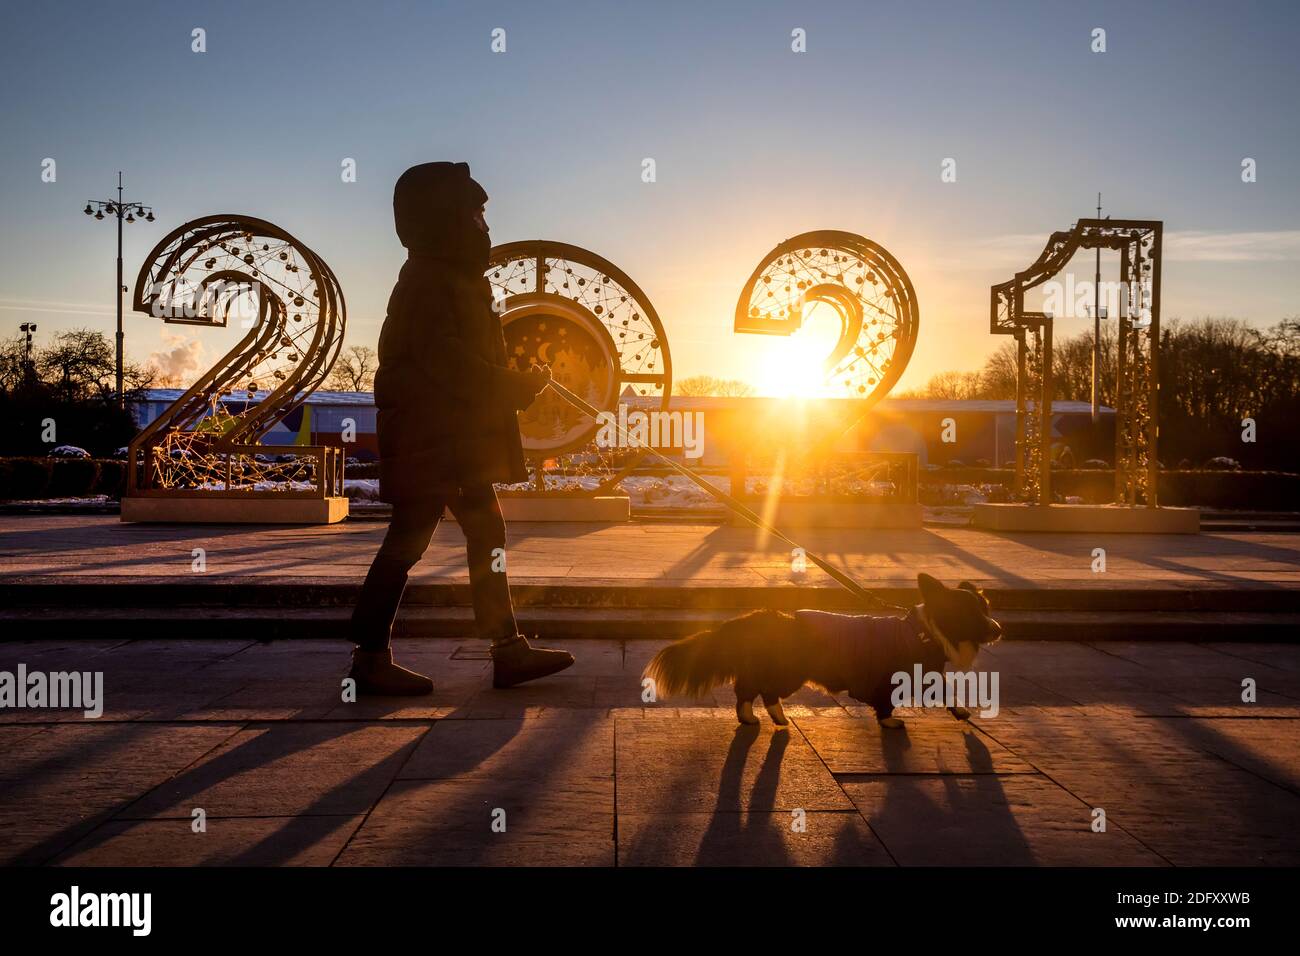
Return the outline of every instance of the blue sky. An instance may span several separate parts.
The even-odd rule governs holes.
[[[0,332],[36,320],[43,339],[63,327],[112,328],[113,229],[80,214],[87,198],[110,198],[118,168],[125,171],[129,197],[153,204],[159,221],[127,227],[127,282],[153,243],[185,219],[235,211],[276,221],[320,253],[337,273],[348,301],[348,344],[373,344],[403,254],[391,225],[391,184],[407,165],[435,159],[466,160],[492,197],[487,211],[495,242],[545,237],[591,248],[623,267],[651,297],[667,328],[677,376],[702,373],[753,379],[780,342],[730,331],[735,300],[754,266],[778,241],[813,228],[859,231],[887,247],[909,271],[921,304],[921,338],[902,388],[942,369],[974,369],[998,342],[987,334],[988,287],[1031,262],[1049,233],[1091,213],[1099,189],[1108,214],[1163,219],[1169,236],[1164,281],[1164,316],[1232,315],[1265,325],[1300,312],[1300,122],[1293,98],[1300,85],[1300,6],[1293,3],[684,3],[241,3],[47,3],[10,9],[0,47],[4,97],[0,161]],[[140,360],[170,344],[206,364],[234,343],[213,332],[191,347],[192,331],[128,313],[127,351]],[[940,182],[940,163],[949,156],[957,162],[957,182]],[[507,53],[490,52],[491,30],[506,29]],[[1241,182],[1242,158],[1257,160],[1258,182]],[[658,182],[641,182],[642,158],[656,159]],[[791,53],[791,29],[807,32],[807,53]],[[356,159],[358,182],[341,182],[342,159]],[[1089,50],[1094,27],[1106,29],[1106,53]],[[193,28],[206,30],[207,53],[191,52]],[[41,162],[57,161],[57,182],[41,182]]]

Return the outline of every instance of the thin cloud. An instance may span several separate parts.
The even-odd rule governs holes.
[[[1231,262],[1300,261],[1300,230],[1284,231],[1236,232],[1221,233],[1208,231],[1170,232],[1165,238],[1165,257],[1167,261],[1194,262]]]
[[[0,300],[0,310],[58,314],[110,316],[116,315],[115,311],[83,303],[42,300],[31,300],[6,298]]]
[[[1163,239],[1165,262],[1281,262],[1300,261],[1300,230],[1226,232],[1188,230],[1166,232]],[[963,248],[959,258],[947,261],[948,267],[976,270],[1000,269],[1010,274],[1025,268],[1035,260],[1046,244],[1048,233],[1038,234],[1007,234],[973,241]]]

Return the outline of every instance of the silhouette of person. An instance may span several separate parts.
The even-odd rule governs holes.
[[[483,209],[488,197],[464,163],[436,162],[413,166],[398,179],[394,192],[395,231],[409,254],[391,295],[379,342],[379,367],[375,382],[380,458],[380,494],[394,508],[387,534],[370,568],[350,622],[355,649],[350,673],[361,695],[422,695],[432,691],[432,680],[393,662],[389,636],[412,567],[423,555],[446,507],[454,514],[465,536],[477,634],[490,641],[495,687],[507,687],[560,671],[574,663],[568,652],[533,647],[518,633],[504,565],[505,525],[493,484],[527,479],[516,412],[527,408],[549,379],[549,370],[516,371],[508,368],[502,331],[485,274],[491,246]]]

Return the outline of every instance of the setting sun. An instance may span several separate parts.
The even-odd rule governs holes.
[[[826,362],[840,336],[842,323],[835,309],[826,303],[813,303],[805,308],[802,327],[788,337],[774,337],[758,363],[752,380],[759,395],[776,397],[820,398],[843,395],[829,379]]]

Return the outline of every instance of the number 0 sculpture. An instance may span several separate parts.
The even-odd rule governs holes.
[[[533,364],[549,364],[557,381],[600,409],[614,412],[627,390],[666,409],[671,391],[671,357],[666,333],[648,297],[627,274],[603,257],[579,247],[553,241],[529,240],[494,247],[486,274],[502,321],[510,365],[524,371]],[[594,448],[592,440],[600,424],[576,411],[548,390],[519,416],[525,454],[533,461],[536,486],[544,488],[543,461],[589,447],[589,457],[600,457],[606,450]],[[579,469],[598,478],[597,492],[614,486],[644,457],[644,451],[618,455],[594,468],[586,463]]]

